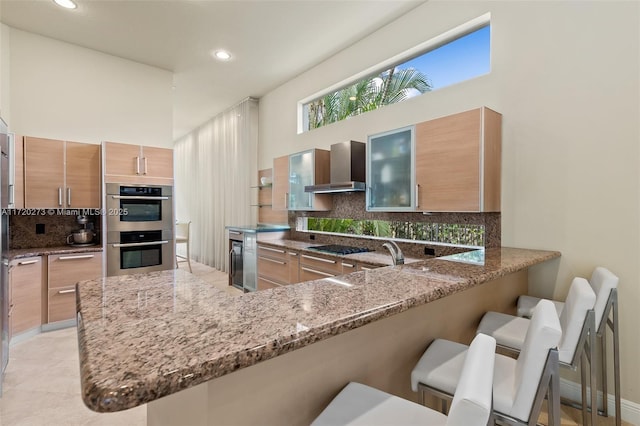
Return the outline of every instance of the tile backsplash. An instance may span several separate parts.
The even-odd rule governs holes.
[[[9,216],[9,249],[20,249],[42,247],[53,247],[66,245],[66,238],[74,231],[82,228],[82,225],[78,224],[76,215],[56,214],[49,214],[46,210],[42,210],[42,214]],[[100,216],[96,215],[91,215],[87,228],[95,230],[97,235],[95,241],[100,241]],[[44,226],[44,233],[37,233],[35,228]]]
[[[435,213],[426,215],[419,212],[366,212],[365,207],[365,193],[354,193],[333,194],[333,210],[324,212],[289,212],[289,224],[291,228],[291,239],[309,242],[312,234],[317,244],[352,244],[378,250],[383,241],[313,233],[296,231],[296,222],[298,217],[337,218],[348,218],[366,220],[376,220],[403,221],[421,223],[435,223],[483,225],[485,229],[485,247],[501,247],[501,213]],[[469,249],[446,246],[417,243],[401,243],[400,245],[406,255],[424,257],[425,247],[435,250],[435,256],[441,256],[465,251]]]

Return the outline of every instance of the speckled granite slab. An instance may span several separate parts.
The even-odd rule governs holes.
[[[343,276],[313,281],[232,297],[182,270],[175,270],[86,281],[77,284],[78,333],[83,400],[88,407],[98,412],[112,412],[137,406],[372,322],[560,256],[559,252],[506,248],[486,249],[484,266],[446,260],[432,259],[407,265],[362,271]]]
[[[96,245],[83,247],[79,246],[70,246],[62,246],[39,248],[15,249],[8,250],[7,256],[10,261],[16,259],[45,255],[49,255],[73,253],[103,252],[102,246]]]

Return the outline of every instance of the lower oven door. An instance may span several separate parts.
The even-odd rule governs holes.
[[[109,232],[107,247],[107,276],[127,275],[137,273],[143,273],[173,269],[175,268],[175,244],[171,231],[127,231],[125,232]]]

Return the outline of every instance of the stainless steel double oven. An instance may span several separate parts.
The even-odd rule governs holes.
[[[139,185],[108,183],[106,187],[107,243],[107,276],[123,275],[173,269],[175,265],[175,246],[173,234],[174,224],[173,213],[172,186]]]

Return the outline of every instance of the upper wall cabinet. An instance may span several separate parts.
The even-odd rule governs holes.
[[[416,180],[418,197],[415,210],[433,212],[500,212],[501,148],[501,114],[485,107],[416,124]]]
[[[303,191],[304,187],[330,182],[330,167],[329,158],[330,154],[329,150],[312,149],[306,151],[274,159],[273,178],[272,208],[305,211],[315,211],[330,210],[332,206],[332,199],[330,194],[316,194]]]
[[[24,203],[26,208],[100,208],[100,146],[96,145],[30,137],[24,137]]]
[[[173,184],[173,150],[171,149],[127,144],[110,142],[104,142],[105,168],[105,183],[134,183]]]
[[[413,211],[415,206],[414,139],[414,126],[410,126],[369,136],[367,146],[367,193],[366,198],[368,211]]]

